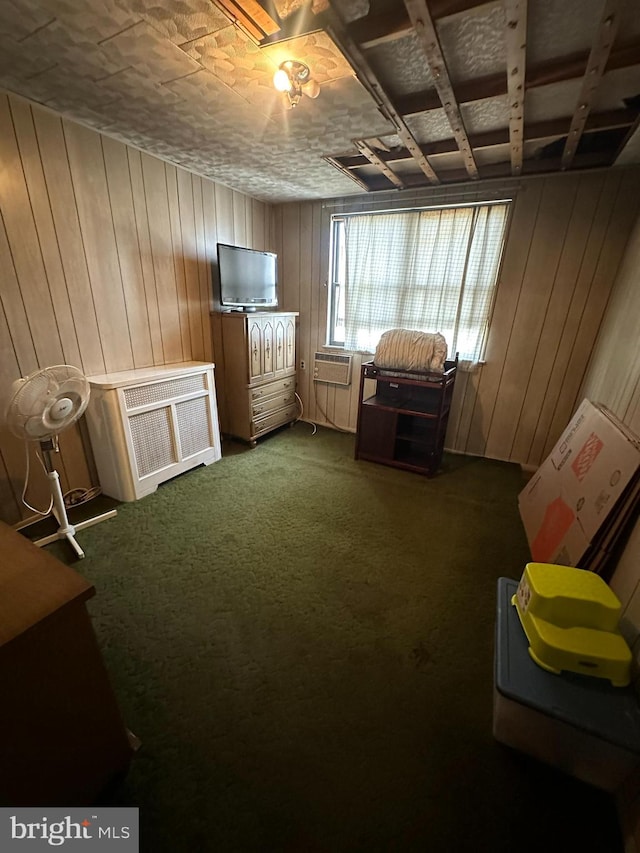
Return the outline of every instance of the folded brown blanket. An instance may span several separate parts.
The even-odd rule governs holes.
[[[443,372],[447,353],[447,343],[441,332],[430,333],[413,330],[401,329],[393,329],[383,333],[377,346],[374,357],[374,364],[380,368],[435,372]]]

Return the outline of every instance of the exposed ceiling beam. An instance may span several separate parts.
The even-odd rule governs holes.
[[[594,42],[589,57],[571,126],[565,145],[561,160],[563,170],[570,167],[577,150],[594,97],[603,75],[619,25],[620,12],[626,0],[606,0],[602,16]]]
[[[405,8],[398,4],[398,8],[382,13],[370,15],[356,20],[348,25],[348,32],[361,49],[366,49],[407,36],[413,32],[413,26]],[[480,6],[489,5],[486,0],[432,0],[429,6],[432,17],[437,20],[446,17],[468,11]],[[492,0],[493,4],[498,0]]]
[[[525,90],[584,76],[590,53],[581,52],[527,68],[525,83]],[[458,103],[466,103],[507,94],[508,88],[505,73],[500,73],[458,83],[454,90]],[[432,88],[396,98],[395,103],[400,113],[405,116],[440,108],[441,105],[437,90]],[[623,68],[640,65],[640,40],[635,40],[612,49],[606,67],[606,72]]]
[[[635,110],[623,109],[591,114],[588,118],[584,133],[628,128],[633,129],[640,116]],[[571,116],[524,125],[524,138],[526,142],[541,139],[565,136],[568,132],[571,122]],[[509,131],[505,128],[477,134],[470,135],[469,140],[473,149],[485,148],[509,143]],[[428,156],[454,152],[458,149],[455,139],[451,138],[421,145],[422,153]],[[378,156],[386,163],[410,159],[412,155],[404,148],[396,148],[390,151],[377,151]],[[336,160],[348,169],[365,166],[370,162],[361,155],[336,156]]]
[[[526,160],[523,164],[523,174],[545,174],[559,171],[561,161],[559,157]],[[609,164],[609,154],[602,152],[591,152],[576,155],[574,165],[576,169],[606,168]],[[484,165],[482,169],[482,178],[486,180],[496,178],[512,179],[510,160],[504,162]],[[443,185],[468,182],[469,176],[465,169],[450,169],[441,171]],[[411,189],[429,186],[419,173],[403,175],[407,189]],[[367,180],[369,191],[373,192],[389,190],[388,183],[377,176]]]
[[[479,178],[478,171],[449,75],[434,23],[425,0],[404,0],[406,8],[421,46],[423,50],[438,93],[464,161],[465,168],[471,178]]]
[[[399,189],[404,188],[404,184],[400,177],[394,173],[392,169],[380,158],[372,148],[363,141],[356,141],[354,143],[362,154],[371,164],[375,165],[384,176],[395,186]]]
[[[618,158],[620,158],[628,144],[636,134],[640,125],[640,113],[633,124],[628,130],[624,138],[618,147],[612,160],[612,164],[617,164]]]
[[[340,158],[333,157],[328,155],[326,155],[322,158],[337,169],[344,175],[352,180],[365,190],[368,191],[368,184],[363,181],[361,177],[342,162]]]
[[[523,135],[524,111],[527,15],[527,0],[505,0],[504,4],[506,21],[505,33],[509,110],[509,134],[511,149],[511,167],[513,175],[519,175],[522,170],[524,134]]]
[[[349,35],[341,18],[333,6],[334,0],[322,15],[324,22],[325,29],[343,53],[355,72],[359,80],[372,97],[383,115],[392,123],[398,136],[413,156],[422,172],[426,175],[431,183],[439,183],[438,177],[421,151],[418,143],[415,139],[389,96],[361,51]]]
[[[214,0],[217,6],[242,30],[246,33],[255,44],[260,44],[264,38],[278,31],[279,25],[256,0]]]

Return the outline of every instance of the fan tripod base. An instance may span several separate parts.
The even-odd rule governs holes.
[[[70,523],[67,514],[58,473],[53,466],[51,460],[51,451],[57,449],[56,445],[41,441],[41,448],[52,497],[52,509],[50,514],[55,518],[59,526],[56,533],[34,540],[35,545],[41,547],[65,538],[71,545],[79,559],[84,558],[85,554],[75,538],[76,532],[113,517],[117,514],[116,510],[110,510],[91,518],[82,521],[74,525]]]
[[[36,546],[42,547],[62,539],[66,539],[71,545],[79,559],[84,558],[85,554],[75,538],[76,532],[96,524],[113,517],[117,514],[117,510],[111,510],[91,518],[72,525],[69,522],[66,513],[63,521],[57,517],[55,512],[52,513],[60,525],[56,533],[33,541]]]

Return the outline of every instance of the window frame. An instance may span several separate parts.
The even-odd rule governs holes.
[[[327,331],[327,346],[344,349],[344,341],[338,341],[335,337],[335,330],[337,323],[340,304],[340,296],[344,294],[345,281],[339,281],[335,271],[339,269],[339,257],[340,245],[344,246],[345,232],[344,234],[345,218],[344,214],[332,214],[331,219],[329,266],[329,281]],[[338,240],[338,231],[342,232]]]
[[[331,214],[330,229],[330,251],[329,255],[326,346],[345,350],[345,343],[336,339],[335,330],[341,296],[344,296],[346,282],[338,280],[336,273],[341,240],[344,247],[345,235],[345,220],[351,216],[390,214],[398,214],[427,211],[439,211],[456,208],[471,208],[498,205],[507,205],[508,209],[497,267],[496,278],[492,299],[486,318],[486,330],[478,363],[483,363],[488,339],[488,334],[494,310],[497,290],[503,264],[513,210],[515,193],[505,197],[482,201],[460,202],[438,205],[426,205],[407,208],[389,208],[377,210],[360,210]]]

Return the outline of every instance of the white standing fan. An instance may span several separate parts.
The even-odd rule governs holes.
[[[58,435],[78,420],[88,405],[91,387],[82,372],[75,367],[63,364],[40,369],[13,384],[6,412],[7,425],[13,434],[27,441],[38,441],[51,492],[50,510],[42,515],[52,514],[58,523],[58,532],[34,541],[36,545],[43,546],[60,539],[67,539],[80,559],[86,556],[74,537],[77,531],[116,515],[116,511],[112,510],[71,526],[68,519],[58,473],[52,463],[51,454],[59,451]]]

